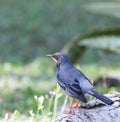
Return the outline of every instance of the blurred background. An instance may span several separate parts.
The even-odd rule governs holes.
[[[45,56],[48,54],[54,53],[61,50],[66,53],[67,53],[74,65],[88,76],[91,81],[95,81],[95,85],[96,89],[102,93],[104,93],[116,91],[120,91],[120,22],[120,1],[118,0],[48,0],[1,0],[0,3],[0,116],[1,120],[15,118],[24,118],[26,121],[30,119],[39,119],[44,118],[44,121],[49,122],[53,120],[57,113],[60,113],[63,103],[69,102],[69,100],[59,89],[56,85],[55,70],[55,63]]]

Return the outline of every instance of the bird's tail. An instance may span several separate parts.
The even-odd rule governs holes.
[[[96,91],[97,90],[93,89],[88,92],[88,93],[93,96],[102,101],[108,105],[110,105],[114,103],[113,101],[105,96],[104,96]]]

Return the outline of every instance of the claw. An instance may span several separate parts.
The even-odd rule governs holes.
[[[69,111],[64,111],[64,114],[71,114],[72,112],[72,108],[70,108]]]

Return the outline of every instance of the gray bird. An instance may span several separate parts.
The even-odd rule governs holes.
[[[65,112],[67,114],[71,113],[72,112],[72,108],[75,107],[77,108],[80,102],[81,101],[87,103],[87,100],[85,96],[83,95],[87,94],[91,95],[102,101],[108,105],[110,105],[114,103],[113,101],[105,96],[104,96],[96,91],[89,79],[80,71],[73,66],[71,62],[68,58],[66,54],[62,52],[58,52],[52,55],[47,55],[50,57],[56,62],[57,69],[56,70],[56,75],[58,83],[63,91],[67,94],[73,98],[72,102],[70,106],[70,110]],[[75,98],[76,99],[78,99],[77,105],[73,106]]]

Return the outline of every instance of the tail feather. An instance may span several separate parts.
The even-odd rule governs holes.
[[[104,96],[96,91],[97,90],[93,89],[88,92],[88,93],[93,96],[102,101],[108,105],[110,105],[114,103],[112,100],[105,96]]]

